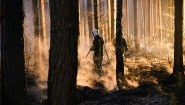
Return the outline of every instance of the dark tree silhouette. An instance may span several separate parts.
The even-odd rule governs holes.
[[[122,7],[123,1],[121,0],[117,0],[117,10],[116,25],[116,75],[117,85],[119,89],[122,89],[123,84],[124,72],[123,55],[122,57],[123,51],[121,45],[122,31],[122,27],[121,23],[122,17]]]
[[[174,39],[175,37],[174,44],[174,61],[173,74],[177,74],[181,73],[179,74],[184,75],[183,66],[183,52],[182,54],[183,50],[182,46],[183,36],[183,0],[175,0],[175,28]]]
[[[76,82],[78,61],[77,58],[78,54],[77,53],[77,46],[79,31],[79,21],[78,4],[78,0],[50,0],[50,6],[51,26],[51,36],[50,45],[49,62],[49,66],[48,87],[48,104],[51,105],[76,105]]]
[[[1,96],[2,100],[1,105],[26,105],[26,98],[25,71],[25,67],[24,62],[25,64],[24,55],[24,48],[23,29],[23,21],[24,17],[23,12],[23,0],[3,0],[2,3],[3,19],[2,28],[3,26],[3,32],[1,33],[2,37],[2,52],[1,56],[2,66],[2,77],[1,84],[2,82]]]
[[[98,18],[97,5],[97,0],[94,0],[94,25],[97,30],[98,28]]]

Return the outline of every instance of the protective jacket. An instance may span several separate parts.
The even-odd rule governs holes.
[[[95,38],[93,42],[92,50],[94,51],[94,55],[95,59],[97,57],[103,57],[103,47],[104,43],[103,38],[98,35],[99,36],[95,36]]]

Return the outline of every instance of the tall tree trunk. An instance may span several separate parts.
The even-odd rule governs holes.
[[[80,7],[79,5],[80,9],[80,15],[81,19],[80,17],[80,22],[81,34],[80,32],[81,36],[80,34],[81,40],[81,45],[84,45],[85,43],[85,36],[84,23],[84,0],[80,0],[79,3]]]
[[[102,25],[101,23],[102,31],[102,35],[104,39],[105,42],[107,42],[107,40],[105,32],[105,27],[106,21],[104,20],[105,18],[104,19],[105,11],[104,9],[105,7],[104,1],[98,0],[101,2],[101,6],[100,7],[102,8],[100,8],[102,12],[99,12],[103,14],[101,14],[102,16],[101,15]]]
[[[77,50],[77,46],[79,31],[79,26],[78,1],[76,0],[50,0],[50,6],[51,12],[50,10],[51,22],[51,38],[50,43],[51,41],[50,48],[49,68],[48,85],[48,104],[51,105],[76,105],[76,82],[78,61],[77,58],[78,55]]]
[[[104,40],[103,27],[103,20],[102,22],[103,18],[102,20],[103,13],[102,8],[102,1],[100,0],[98,0],[98,22],[99,26],[98,24],[99,32],[102,36]]]
[[[121,47],[122,30],[121,19],[122,21],[122,7],[123,1],[121,0],[117,0],[117,10],[116,25],[116,77],[118,89],[122,89],[123,85],[124,71],[124,67],[123,58],[122,53],[123,55],[123,51]]]
[[[40,59],[41,61],[40,54],[41,54],[40,49],[40,31],[39,16],[39,0],[33,0],[32,3],[33,7],[34,19],[34,35],[35,33],[34,42],[34,70],[37,71],[40,69]]]
[[[85,43],[84,43],[86,46],[87,42],[87,23],[86,25],[87,21],[87,13],[86,15],[87,7],[86,9],[87,5],[86,7],[86,2],[87,1],[83,0],[83,12],[84,10],[83,15],[83,19],[84,17],[83,21],[84,25],[83,24],[84,28],[83,26],[84,30],[84,37]]]
[[[94,25],[97,30],[98,28],[98,17],[97,4],[97,0],[94,0]]]
[[[2,56],[1,54],[2,60],[2,90],[1,88],[2,94],[1,93],[2,97],[3,95],[1,105],[26,105],[26,99],[25,70],[24,50],[23,28],[23,21],[24,17],[23,8],[23,0],[3,0],[3,8],[2,8],[4,13],[3,18],[3,26],[2,41]]]
[[[40,14],[41,18],[40,16],[41,20],[41,30],[42,34],[41,34],[43,42],[45,43],[43,44],[47,44],[46,39],[47,41],[46,36],[47,38],[46,33],[46,24],[45,20],[46,22],[45,16],[46,18],[45,11],[45,0],[40,0]]]
[[[131,35],[130,37],[130,13],[129,9],[130,5],[129,7],[129,1],[127,0],[127,8],[126,6],[127,10],[127,14],[126,12],[127,18],[127,24],[126,22],[127,26],[127,37],[128,39],[126,40],[130,39]]]
[[[111,3],[110,5],[111,1],[110,3],[111,0],[108,0],[107,3],[108,11],[107,9],[108,13],[107,11],[108,15],[107,13],[108,17],[108,31],[109,41],[111,41]]]
[[[162,1],[161,0],[157,1],[159,2],[159,23],[160,29],[159,27],[160,38],[159,36],[160,40],[160,44],[162,44],[162,38],[163,40],[162,36],[163,34],[162,27],[162,7],[161,9],[162,4],[161,6]]]
[[[125,0],[126,4],[125,7],[126,5],[125,9],[126,7],[125,11],[127,12],[125,12],[126,18],[126,24],[125,22],[126,26],[125,29],[126,27],[126,31],[125,35],[128,41],[129,32],[129,28],[127,27],[129,27],[128,23],[129,25],[129,21],[128,17],[129,19],[128,12],[128,0]]]
[[[88,20],[88,24],[89,34],[89,38],[92,39],[93,39],[93,37],[91,33],[92,33],[93,27],[93,20],[92,16],[93,18],[92,13],[92,1],[91,0],[87,0],[87,9],[88,13],[87,11]],[[91,39],[90,41],[92,41]]]
[[[48,63],[48,54],[49,56],[48,52],[49,54],[48,49],[47,42],[46,27],[46,20],[45,16],[46,18],[45,11],[45,0],[39,0],[39,8],[40,6],[39,10],[40,26],[40,38],[39,36],[40,42],[40,57],[39,55],[40,59],[40,66],[39,75],[40,79],[44,80],[42,79],[46,80],[47,79],[43,76],[42,76],[44,72],[46,76],[47,73],[46,72],[48,69],[48,65],[47,67]]]
[[[34,32],[37,37],[39,34],[39,13],[37,12],[39,12],[38,8],[39,8],[38,4],[39,4],[38,0],[33,0],[32,2],[34,15]]]
[[[147,9],[148,7],[147,12],[147,20],[146,24],[148,24],[148,27],[147,25],[148,28],[147,27],[148,32],[148,34],[146,36],[147,43],[145,43],[149,46],[147,47],[150,47],[150,38],[151,36],[150,31],[151,33],[150,27],[151,23],[150,22],[151,19],[150,14],[150,8],[151,8],[150,4],[150,0],[147,0]]]
[[[108,0],[106,0],[104,1],[105,5],[105,10],[104,8],[105,12],[107,18],[106,21],[105,25],[106,23],[105,27],[105,31],[107,38],[107,39],[109,43],[111,39],[110,35],[109,31],[110,33],[109,28],[110,30],[109,25],[109,15],[108,11],[109,13]]]
[[[128,38],[128,26],[127,21],[128,23],[127,12],[127,0],[123,0],[123,15],[124,13],[123,20],[123,28],[124,32],[123,30],[125,38]]]
[[[150,12],[150,15],[149,13],[150,17],[150,37],[149,41],[150,41],[149,43],[152,47],[153,45],[151,40],[152,38],[154,33],[154,29],[153,24],[154,26],[153,21],[154,20],[153,17],[154,19],[153,14],[153,0],[150,0],[150,10],[149,8]],[[154,39],[153,38],[153,40],[154,40]]]
[[[156,12],[156,17],[155,15],[156,19],[156,27],[155,25],[156,29],[156,39],[159,43],[159,37],[160,39],[159,34],[159,26],[158,28],[159,24],[159,17],[158,19],[159,15],[159,11],[158,13],[159,9],[159,4],[158,0],[156,0],[155,8]]]
[[[160,17],[159,6],[159,0],[155,1],[157,2],[156,7],[156,16],[157,14],[156,19],[157,24],[156,27],[156,31],[157,37],[156,35],[158,43],[159,45],[160,41],[160,27],[159,29],[160,23],[160,19],[159,15]]]
[[[136,50],[139,50],[140,48],[139,36],[138,31],[138,25],[137,12],[137,0],[132,1],[134,2],[134,30],[135,42],[135,46]]]
[[[79,15],[79,35],[80,33],[79,38],[79,44],[81,44],[82,43],[81,38],[81,30],[82,32],[81,25],[81,11],[80,4],[81,6],[80,2],[81,1],[78,2],[79,8],[78,7]]]
[[[174,61],[173,74],[177,74],[179,73],[183,75],[184,75],[183,68],[183,56],[182,52],[183,50],[182,46],[183,34],[183,0],[175,0],[175,28],[174,39],[175,37],[174,42],[175,40],[174,45]]]
[[[109,29],[110,27],[110,30],[111,39],[114,39],[114,25],[115,27],[114,23],[115,19],[114,18],[114,0],[108,0],[109,4],[110,11],[109,14],[109,18],[110,24],[109,22],[110,25]]]
[[[142,8],[143,14],[143,32],[144,38],[143,36],[144,40],[144,46],[146,46],[146,9],[147,11],[146,6],[146,0],[142,0],[142,4],[143,10]]]

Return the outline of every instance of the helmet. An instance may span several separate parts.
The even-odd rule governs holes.
[[[92,33],[94,37],[98,35],[98,29],[94,29],[92,32]]]

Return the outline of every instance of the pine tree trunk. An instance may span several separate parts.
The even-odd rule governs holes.
[[[34,40],[34,70],[37,71],[40,69],[40,59],[41,61],[40,54],[41,54],[40,49],[40,31],[39,16],[39,0],[33,0],[32,3],[33,7],[34,19],[34,35],[35,33]]]
[[[97,4],[97,0],[94,0],[94,24],[96,29],[98,29],[98,17]]]
[[[159,30],[160,36],[160,44],[162,44],[162,38],[163,40],[162,36],[163,34],[162,27],[162,7],[161,9],[162,4],[161,6],[162,1],[160,0],[159,1],[159,22],[160,30],[159,28],[160,32]]]
[[[143,12],[143,27],[144,41],[144,46],[148,45],[146,43],[146,0],[142,0]]]
[[[24,20],[23,11],[23,0],[4,0],[2,3],[4,15],[3,16],[3,22],[2,27],[3,25],[2,42],[2,68],[2,90],[1,88],[2,94],[1,93],[2,97],[3,95],[1,105],[26,105],[26,99],[25,70],[24,50],[23,28],[23,18]],[[13,7],[13,12],[12,10]]]
[[[126,22],[127,26],[127,37],[128,39],[127,40],[131,38],[130,33],[130,17],[129,13],[130,15],[129,6],[129,1],[127,0],[127,8],[126,6],[127,14],[126,12],[127,18],[127,24]]]
[[[84,18],[85,20],[84,15],[84,0],[80,0],[79,2],[80,4],[81,14],[80,12],[81,19],[80,24],[81,22],[81,28],[80,26],[81,30],[82,28],[81,35],[80,34],[82,42],[81,45],[84,45],[85,43],[85,36],[84,23]]]
[[[45,16],[46,18],[45,11],[45,0],[40,0],[40,14],[41,18],[40,16],[41,20],[41,29],[42,35],[41,33],[42,39],[44,44],[47,44],[46,39],[47,35],[46,37],[46,24],[45,20],[46,22]]]
[[[122,49],[121,46],[122,30],[121,19],[122,21],[122,7],[123,1],[121,0],[117,0],[117,10],[116,25],[116,77],[118,89],[122,89],[123,85],[124,69],[123,57],[122,55],[123,53],[121,49]]]
[[[129,21],[128,16],[128,0],[125,0],[126,4],[125,10],[126,12],[125,11],[126,19],[126,24],[125,22],[126,26],[125,28],[126,28],[125,36],[128,40],[129,30],[128,26],[129,28],[128,21]]]
[[[137,12],[137,0],[134,0],[134,30],[135,42],[135,46],[136,50],[139,50],[140,48],[139,38],[138,29],[138,25]]]
[[[115,17],[114,12],[114,0],[110,0],[110,12],[111,16],[109,17],[111,17],[110,22],[111,20],[111,28],[110,26],[111,34],[111,39],[114,39],[114,33],[115,35],[114,30],[114,25],[115,27],[114,22],[115,22],[114,15]]]
[[[151,25],[150,20],[150,0],[147,0],[147,4],[148,8],[147,6],[147,11],[148,13],[147,14],[148,18],[147,16],[148,19],[147,24],[148,22],[148,27],[147,25],[148,28],[147,27],[148,32],[148,34],[146,36],[147,44],[150,48],[150,31],[151,33],[150,25],[151,27],[150,23]]]
[[[84,17],[83,21],[84,25],[83,24],[84,32],[84,37],[85,43],[83,44],[87,44],[87,38],[86,40],[87,36],[87,24],[86,23],[87,17],[86,10],[87,12],[86,8],[87,10],[85,0],[83,0],[83,12],[84,10],[83,15],[83,19]]]
[[[152,37],[154,33],[154,29],[153,24],[154,26],[153,22],[154,18],[153,20],[153,0],[150,0],[150,10],[149,8],[150,12],[150,35],[149,42],[150,46],[154,46],[152,44],[152,40],[154,40]]]
[[[182,49],[183,33],[183,0],[175,0],[175,28],[174,39],[175,37],[174,42],[175,40],[174,45],[174,61],[173,74],[177,74],[179,73],[183,75],[184,75],[183,68],[183,55],[182,53],[183,49],[182,51],[183,47]]]
[[[40,49],[41,55],[40,53],[41,57],[40,57],[41,59],[41,63],[40,67],[41,66],[40,68],[41,72],[39,72],[40,78],[45,79],[43,80],[47,79],[43,76],[42,77],[43,73],[47,74],[48,73],[44,73],[48,70],[48,54],[49,56],[48,52],[49,54],[48,49],[47,37],[46,32],[46,20],[45,16],[46,18],[45,9],[45,4],[46,0],[40,0],[40,21],[41,25],[40,23],[41,31],[40,29],[41,34],[40,43],[41,47],[40,45]],[[42,75],[41,73],[42,71]]]
[[[48,104],[51,105],[76,105],[76,82],[78,61],[77,58],[78,54],[77,53],[77,46],[79,31],[79,26],[78,1],[76,0],[50,0],[50,6],[51,12],[50,10],[51,22],[51,38],[50,43],[51,41],[50,47],[50,51],[49,58],[50,56],[49,63],[49,67],[48,86]]]
[[[102,28],[103,24],[102,19],[102,13],[103,15],[102,10],[102,4],[101,0],[98,0],[98,4],[97,2],[98,6],[97,10],[99,14],[98,15],[98,23],[100,22],[99,26],[98,24],[99,31],[99,32],[102,36],[104,39],[104,34],[102,34],[103,32],[103,26]]]
[[[32,2],[34,15],[34,32],[37,37],[39,34],[39,16],[38,11],[39,13],[38,7],[39,9],[38,2],[39,4],[38,0],[33,0]]]
[[[157,24],[156,29],[157,33],[156,31],[157,34],[157,38],[158,36],[157,41],[158,39],[158,45],[160,42],[160,18],[159,5],[159,0],[155,1],[157,2],[156,7],[156,15],[157,13],[156,20]]]
[[[92,39],[93,39],[92,32],[93,28],[93,24],[92,11],[92,1],[91,0],[87,0],[87,9],[88,13],[87,11],[88,20],[88,24],[89,34],[89,38]]]
[[[110,1],[112,0],[108,0],[107,3],[108,10],[107,8],[108,12],[108,30],[107,30],[109,38],[109,41],[111,41],[111,6]]]

